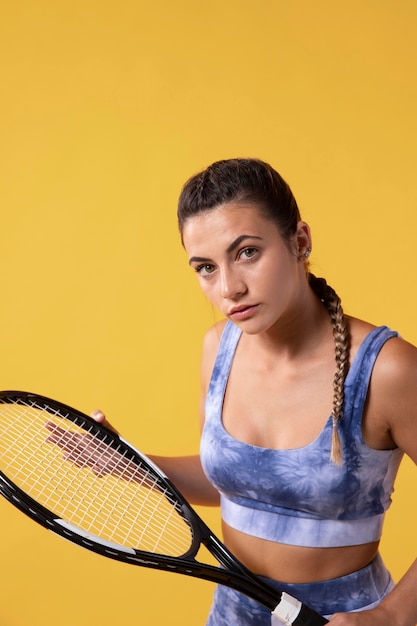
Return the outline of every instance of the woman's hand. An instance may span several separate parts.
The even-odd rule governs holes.
[[[138,480],[137,465],[133,463],[115,448],[89,433],[74,432],[61,427],[51,421],[45,424],[51,434],[47,437],[46,441],[59,447],[63,452],[63,458],[73,463],[80,468],[88,467],[99,477],[109,474],[128,480]],[[110,425],[102,411],[97,410],[92,413],[93,419],[117,434],[116,430]]]
[[[333,626],[396,626],[397,623],[391,614],[390,615],[383,604],[373,609],[360,612],[346,613],[336,613],[329,619],[329,623]]]
[[[91,416],[95,421],[101,424],[116,434],[120,434],[108,421],[105,415],[101,410],[97,409],[93,411],[92,410]]]

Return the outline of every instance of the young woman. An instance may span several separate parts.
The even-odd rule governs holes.
[[[344,315],[339,298],[327,282],[310,274],[308,260],[313,246],[309,227],[301,218],[294,196],[280,175],[267,164],[254,158],[218,161],[186,182],[179,200],[178,218],[182,241],[203,292],[226,318],[209,330],[205,338],[202,363],[201,424],[201,455],[181,458],[153,457],[189,500],[198,504],[221,505],[224,542],[249,568],[329,618],[333,626],[415,626],[417,622],[417,560],[395,587],[377,551],[385,512],[389,505],[394,480],[403,452],[417,462],[417,349],[399,338],[396,332]],[[243,595],[223,587],[217,587],[207,626],[264,625],[272,623],[268,611]],[[98,411],[96,419],[105,419]]]

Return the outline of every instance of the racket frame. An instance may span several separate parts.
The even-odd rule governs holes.
[[[265,606],[285,624],[296,626],[319,626],[328,622],[305,605],[283,592],[278,591],[261,579],[238,560],[216,536],[199,516],[170,480],[152,460],[134,447],[113,431],[76,409],[47,397],[29,392],[13,391],[0,391],[0,404],[18,404],[42,409],[50,413],[52,422],[54,416],[66,419],[95,436],[115,450],[127,452],[129,460],[149,467],[157,484],[162,490],[172,494],[175,505],[182,517],[186,519],[192,531],[192,540],[190,548],[182,556],[172,556],[140,550],[107,541],[62,519],[29,496],[0,470],[0,493],[12,504],[32,519],[54,533],[72,542],[98,554],[119,561],[158,570],[168,571],[199,578],[218,584],[222,584],[244,594]],[[202,544],[215,558],[221,567],[199,561],[196,557]],[[293,621],[286,621],[283,611],[290,615],[295,614]]]

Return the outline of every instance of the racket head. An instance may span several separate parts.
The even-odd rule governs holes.
[[[193,511],[168,479],[147,457],[136,450],[115,433],[76,409],[41,395],[19,391],[2,391],[0,395],[0,493],[15,506],[42,525],[60,535],[91,550],[115,559],[139,563],[156,555],[162,559],[192,558],[197,552],[200,545],[199,531]],[[105,470],[107,464],[111,473]]]
[[[71,541],[99,554],[132,564],[194,576],[231,587],[253,598],[281,617],[282,594],[262,581],[238,561],[207,527],[171,482],[152,461],[113,432],[78,410],[47,397],[23,391],[0,391],[0,493],[15,506],[43,526]],[[301,609],[290,623],[296,626],[321,626],[326,620],[304,605]],[[202,542],[221,564],[221,569],[195,559]],[[87,436],[87,457],[82,453]],[[110,461],[111,474],[103,470]],[[74,440],[74,448],[67,447]]]

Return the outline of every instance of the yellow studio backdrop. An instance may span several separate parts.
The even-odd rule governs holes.
[[[87,412],[100,406],[126,438],[145,451],[163,454],[194,453],[198,445],[199,356],[203,333],[217,316],[200,294],[178,239],[175,214],[177,196],[185,179],[215,159],[236,156],[256,156],[271,162],[290,183],[314,235],[312,270],[326,277],[342,296],[346,311],[378,324],[388,324],[413,343],[417,343],[415,274],[417,105],[416,58],[417,5],[414,0],[182,0],[149,3],[141,0],[2,1],[0,8],[0,82],[1,330],[0,389],[25,389],[51,396]],[[128,623],[195,626],[204,624],[214,585],[197,580],[128,566],[99,557],[50,534],[0,498],[1,626],[62,626]],[[407,461],[401,470],[382,545],[383,555],[397,580],[415,557],[417,512],[414,468]],[[218,510],[199,510],[206,521],[218,531]]]

